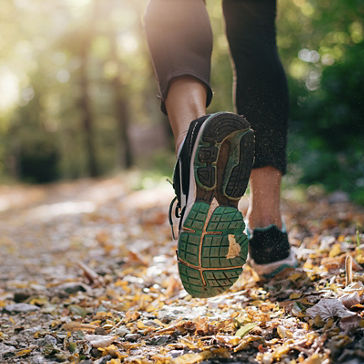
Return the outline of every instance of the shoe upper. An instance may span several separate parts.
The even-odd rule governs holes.
[[[267,228],[261,229],[254,229],[251,237],[249,241],[249,253],[250,257],[254,262],[256,264],[268,264],[286,259],[290,256],[290,246],[287,233],[280,231],[276,225],[272,225]]]
[[[205,115],[191,122],[185,139],[178,155],[173,175],[173,186],[176,196],[171,202],[169,212],[169,220],[172,230],[173,239],[174,237],[173,223],[172,216],[173,204],[177,201],[174,212],[175,216],[180,219],[180,225],[182,220],[187,202],[190,182],[190,167],[192,154],[194,145],[197,139],[198,133],[203,123],[208,117],[210,115]]]

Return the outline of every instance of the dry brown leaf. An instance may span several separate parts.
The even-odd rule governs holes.
[[[342,302],[337,299],[321,299],[317,304],[307,309],[306,312],[310,317],[314,318],[319,315],[323,320],[333,317],[341,317],[339,318],[350,317],[356,314],[350,311],[344,306]]]
[[[361,303],[360,297],[358,293],[359,292],[354,292],[350,294],[346,294],[340,297],[339,299],[343,304],[346,308],[350,309],[353,306]]]
[[[68,322],[70,323],[65,323],[62,327],[63,329],[67,331],[82,330],[82,329],[89,330],[94,330],[98,328],[98,326],[93,325],[89,324],[85,324],[80,322]]]
[[[338,256],[341,252],[341,244],[339,243],[335,243],[330,251],[329,256],[330,258]]]
[[[77,265],[82,269],[84,275],[89,281],[92,284],[100,285],[103,284],[103,279],[93,270],[81,261],[77,261]]]
[[[351,329],[359,327],[361,322],[361,317],[355,314],[352,316],[345,317],[340,320],[340,328],[344,330],[345,331],[347,331]]]
[[[148,262],[138,253],[131,250],[129,250],[128,253],[128,262],[131,263],[142,264],[140,265],[148,266]]]
[[[127,311],[124,318],[124,322],[128,323],[129,322],[135,321],[140,318],[140,313],[136,311]]]
[[[212,355],[213,354],[209,351],[204,351],[200,353],[186,354],[180,356],[173,360],[173,363],[176,364],[191,364],[198,363],[202,361],[211,357]]]

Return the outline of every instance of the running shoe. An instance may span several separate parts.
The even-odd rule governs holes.
[[[285,227],[284,225],[281,231],[276,225],[270,225],[267,227],[254,229],[253,232],[248,232],[249,240],[249,263],[262,279],[271,279],[277,276],[285,270],[296,268],[298,264],[295,254],[289,243]]]
[[[254,135],[250,125],[244,117],[229,112],[222,112],[214,114],[207,115],[193,121],[190,126],[187,135],[178,155],[173,177],[173,185],[176,195],[170,206],[170,220],[173,235],[174,231],[172,216],[175,205],[175,217],[179,219],[177,256],[179,272],[182,283],[187,292],[194,297],[212,297],[225,291],[232,286],[242,272],[242,266],[246,261],[248,250],[248,239],[244,232],[245,226],[242,214],[237,207],[240,199],[246,190],[254,157]]]

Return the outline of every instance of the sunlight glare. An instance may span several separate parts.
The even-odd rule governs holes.
[[[86,6],[90,3],[90,0],[67,0],[67,2],[71,7],[76,8],[82,8]]]
[[[138,48],[138,41],[136,37],[131,33],[124,33],[119,36],[118,39],[119,48],[122,54],[123,53],[131,54],[134,53]]]
[[[15,105],[18,99],[19,95],[19,81],[16,75],[6,67],[2,67],[4,68],[0,68],[0,92],[1,96],[0,101],[0,110],[4,111],[8,110]]]

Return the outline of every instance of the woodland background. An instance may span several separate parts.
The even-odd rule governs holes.
[[[123,169],[134,167],[142,169],[150,176],[170,175],[174,160],[171,134],[166,118],[161,114],[156,96],[157,90],[143,32],[142,19],[147,0],[0,0],[0,181],[7,183],[17,181],[40,183],[113,174]],[[291,101],[289,148],[289,176],[285,182],[289,184],[318,184],[328,191],[344,191],[356,202],[364,205],[364,128],[363,118],[364,2],[360,0],[280,0],[277,23],[279,49],[289,81]],[[215,91],[215,98],[209,111],[232,110],[232,74],[222,18],[220,0],[208,0],[208,8],[214,30],[214,43],[212,84]]]

